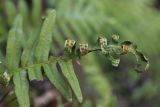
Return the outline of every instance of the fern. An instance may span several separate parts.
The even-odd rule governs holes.
[[[15,91],[21,107],[29,107],[28,84],[27,73],[29,76],[29,80],[43,80],[42,69],[43,69],[46,75],[52,83],[62,94],[64,96],[71,102],[72,97],[71,88],[80,102],[82,102],[82,96],[80,88],[77,77],[73,71],[72,63],[71,59],[78,58],[84,56],[85,52],[81,53],[80,49],[78,49],[72,53],[65,52],[65,59],[58,57],[52,57],[48,55],[49,51],[55,52],[56,48],[56,45],[51,44],[52,36],[52,32],[54,36],[53,38],[58,42],[61,47],[63,47],[64,40],[67,38],[75,38],[79,40],[79,41],[83,41],[90,40],[89,43],[93,44],[92,34],[94,29],[94,32],[101,32],[100,29],[104,28],[105,16],[102,12],[95,16],[93,9],[92,12],[89,8],[95,8],[91,5],[88,7],[84,8],[85,1],[79,1],[78,6],[74,7],[74,15],[70,15],[73,9],[69,8],[73,1],[69,1],[64,2],[60,1],[57,9],[58,13],[57,22],[53,32],[53,28],[55,19],[55,12],[52,10],[49,11],[47,16],[44,21],[41,28],[39,28],[39,24],[36,20],[40,20],[41,7],[40,6],[41,2],[38,0],[34,0],[32,14],[32,22],[30,26],[25,19],[27,16],[27,7],[22,5],[25,5],[23,0],[19,4],[19,11],[23,14],[16,18],[14,25],[9,34],[7,45],[7,65],[8,71],[7,75],[1,74],[3,75],[2,79],[4,84],[9,84],[5,81],[9,81],[8,76],[10,79],[13,75],[13,79],[15,86]],[[100,44],[97,51],[102,52],[102,54],[111,60],[113,66],[118,66],[119,62],[119,55],[107,55],[108,49],[113,49],[109,46],[115,46],[114,48],[117,52],[116,48],[120,49],[120,51],[123,51],[123,44],[127,49],[127,53],[131,52],[136,55],[138,63],[141,60],[147,63],[146,71],[148,67],[148,59],[140,52],[136,49],[132,43],[126,44],[128,42],[124,42],[121,44],[114,44],[110,45],[106,44]],[[9,2],[7,5],[13,5],[12,11],[8,11],[6,12],[9,19],[8,22],[9,25],[12,26],[13,18],[16,14],[14,6],[11,1],[6,1]],[[56,67],[57,62],[61,66],[62,72],[65,77],[68,81],[67,83],[61,76]],[[24,24],[29,25],[24,30],[22,27],[22,15],[24,20]],[[101,73],[97,72],[95,73],[101,77],[99,78],[103,77]],[[28,31],[27,32],[28,37],[24,36],[24,31]],[[95,1],[96,6],[100,5],[100,4]],[[66,13],[67,14],[63,14],[63,13],[65,7]],[[116,29],[123,28],[123,26],[120,26]],[[94,49],[92,50],[88,50],[88,52],[92,52]],[[32,29],[31,25],[36,26]],[[98,88],[99,92],[101,91],[101,88]],[[107,21],[106,23],[114,24]],[[80,12],[82,14],[76,14]],[[95,83],[97,81],[95,77]],[[38,29],[34,28],[37,26]],[[50,45],[51,47],[52,50],[50,50]],[[138,69],[138,71],[143,71],[141,70]],[[40,35],[39,33],[39,29],[40,29]],[[105,39],[104,37],[100,39]],[[91,76],[96,76],[95,74]],[[91,16],[94,15],[94,18]],[[125,29],[121,29],[122,31]],[[77,35],[76,37],[73,35]]]
[[[48,60],[49,55],[50,45],[51,43],[52,31],[55,21],[55,10],[49,10],[47,15],[43,23],[41,30],[40,35],[36,44],[34,53],[31,53],[33,47],[29,46],[29,48],[28,47],[28,45],[32,44],[33,44],[34,40],[30,41],[30,38],[28,41],[29,44],[26,43],[27,47],[26,48],[30,50],[28,51],[26,50],[23,43],[24,38],[22,26],[22,16],[18,14],[15,20],[13,28],[10,30],[8,38],[7,47],[7,64],[10,77],[11,76],[13,76],[13,81],[15,85],[15,91],[20,107],[26,107],[30,106],[29,100],[29,96],[28,91],[29,87],[27,77],[26,75],[28,71],[30,80],[36,79],[41,81],[42,77],[41,68],[42,66],[46,74],[49,79],[62,94],[70,101],[72,100],[72,96],[70,88],[61,77],[59,73],[57,72],[55,64],[58,63],[61,67],[64,76],[65,76],[74,92],[79,102],[82,102],[83,99],[81,91],[78,80],[74,72],[72,65],[72,59],[79,58],[91,52],[97,51],[101,51],[107,58],[109,55],[109,58],[112,62],[113,67],[114,66],[118,66],[119,62],[119,60],[117,63],[117,58],[126,53],[131,52],[138,56],[145,62],[148,64],[148,59],[141,53],[135,50],[138,49],[133,47],[131,42],[127,41],[122,43],[121,46],[117,45],[119,37],[115,35],[112,38],[115,43],[115,45],[108,45],[107,43],[107,39],[106,39],[102,37],[98,38],[98,42],[100,46],[100,48],[88,50],[88,44],[79,44],[79,48],[76,47],[76,42],[73,40],[67,40],[65,43],[65,53],[63,57],[52,58],[51,56]],[[30,65],[29,61],[30,57],[35,59],[30,60],[34,62],[34,64]],[[23,49],[23,52],[20,50]],[[148,66],[147,67],[145,70],[147,70]],[[35,38],[30,37],[33,39]],[[139,53],[134,53],[137,52]],[[3,78],[4,79],[7,77]]]
[[[34,79],[41,80],[42,78],[41,67],[43,67],[43,68],[51,82],[55,85],[68,100],[71,101],[72,97],[71,91],[70,88],[65,81],[61,78],[60,74],[56,71],[55,63],[56,59],[52,65],[51,61],[48,60],[49,48],[51,42],[52,30],[54,25],[55,17],[55,12],[54,10],[50,10],[49,12],[48,10],[48,14],[43,23],[41,32],[37,43],[35,47],[35,53],[32,53],[32,47],[30,46],[23,49],[23,44],[21,40],[24,40],[19,36],[23,36],[22,25],[22,18],[19,14],[16,18],[15,23],[9,34],[7,46],[7,60],[8,70],[10,75],[13,76],[13,80],[15,85],[15,90],[19,103],[20,107],[29,107],[29,101],[28,90],[29,86],[28,85],[28,81],[26,75],[26,71],[28,71],[30,80]],[[79,101],[82,102],[81,90],[78,84],[78,81],[73,71],[71,72],[68,70],[73,70],[74,69],[69,67],[69,69],[63,69],[65,75],[66,73],[66,76],[68,72],[70,72],[70,75],[74,75],[71,77],[66,77],[71,85],[71,86],[76,92],[77,97],[78,97]],[[34,61],[34,65],[30,65],[30,61]],[[28,40],[29,45],[34,44]],[[76,80],[75,85],[71,82],[74,81]],[[21,50],[22,49],[25,51],[21,52]],[[19,68],[20,61],[21,63],[20,67]],[[33,38],[31,37],[31,39],[35,39]],[[34,40],[31,41],[34,42]],[[30,49],[30,50],[27,49],[31,48]],[[68,66],[68,65],[69,64],[65,65]],[[54,72],[51,71],[54,70]],[[78,90],[78,91],[75,90],[79,89]],[[79,94],[77,94],[77,93],[81,93]],[[22,53],[22,58],[21,56]]]

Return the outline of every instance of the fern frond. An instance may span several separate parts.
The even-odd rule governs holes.
[[[24,18],[24,22],[27,26],[24,30],[27,37],[24,36],[21,23],[22,23],[21,18],[17,18],[13,27],[10,32],[8,37],[7,48],[7,64],[8,70],[12,75],[15,86],[15,90],[19,103],[21,107],[30,107],[28,89],[29,88],[27,74],[29,75],[29,80],[42,80],[43,78],[42,72],[43,70],[47,77],[56,88],[70,101],[72,100],[72,95],[71,88],[78,99],[82,103],[83,98],[80,86],[72,65],[72,58],[75,58],[74,55],[67,60],[62,58],[58,60],[57,56],[55,59],[49,56],[49,50],[53,53],[58,52],[56,51],[59,47],[63,48],[64,40],[68,38],[76,39],[80,41],[86,41],[94,45],[94,35],[101,32],[110,31],[110,33],[114,31],[119,32],[123,34],[133,36],[133,32],[130,31],[125,25],[121,24],[126,20],[122,20],[122,16],[117,15],[116,9],[120,10],[121,8],[119,6],[112,10],[112,7],[109,6],[108,1],[99,2],[95,0],[88,1],[83,0],[73,1],[74,0],[66,1],[62,1],[62,0],[55,2],[58,13],[56,27],[53,29],[55,21],[55,10],[49,10],[47,16],[43,23],[41,28],[37,27],[40,25],[41,7],[42,0],[33,0],[33,5],[32,10],[33,11],[29,12],[25,3],[24,0],[21,0],[18,4],[18,10],[15,9],[15,5],[11,2],[6,1],[6,6],[10,7],[9,12],[7,7],[6,11],[8,19],[8,24],[11,26],[14,18],[16,14],[16,12],[20,12]],[[89,68],[84,67],[87,75],[93,77],[91,84],[97,83],[96,89],[102,97],[99,101],[98,99],[99,105],[107,106],[110,101],[109,97],[111,97],[110,90],[107,80],[104,77],[100,69],[95,69],[95,72],[87,72]],[[109,56],[114,66],[118,66],[120,60],[115,58],[113,54],[113,56]],[[82,53],[78,54],[76,52],[81,52],[80,47],[74,52],[76,58],[83,55]],[[140,53],[138,56],[138,60],[141,59],[148,63],[144,56]],[[58,71],[56,65],[58,62],[62,71],[62,75]],[[97,62],[97,61],[94,56],[91,56],[91,62]],[[31,22],[27,23],[28,15],[31,15]],[[103,80],[104,87],[97,85]],[[103,96],[102,92],[106,91],[107,89],[107,93]],[[115,4],[115,1],[111,1],[110,4]],[[109,26],[107,30],[106,31],[106,26]],[[65,79],[61,76],[64,74]],[[53,38],[56,42],[52,42]],[[108,50],[104,48],[104,51],[108,51]],[[109,27],[114,27],[110,30]],[[103,4],[107,4],[107,7]],[[112,16],[112,12],[115,14]],[[52,38],[52,32],[54,36]],[[118,48],[122,48],[119,45]],[[98,50],[102,51],[102,48]],[[106,52],[104,55],[107,56]],[[92,64],[97,65],[97,63]],[[66,78],[68,82],[65,81]],[[89,3],[92,1],[92,4]],[[107,99],[107,102],[104,101]],[[101,10],[105,9],[105,11]],[[21,100],[24,99],[24,101]]]
[[[73,66],[72,65],[72,61],[59,61],[59,63],[61,67],[63,73],[65,77],[66,77],[70,84],[76,96],[80,103],[81,102],[82,104],[83,99],[81,91],[78,80],[74,72]]]
[[[18,15],[15,20],[13,28],[9,31],[9,34],[7,44],[7,56],[6,54],[7,58],[7,65],[10,72],[13,73],[13,69],[14,70],[19,67],[21,53],[22,45],[22,41],[23,39],[22,38],[23,34],[22,25],[23,27],[22,22],[23,24],[22,20],[22,16],[20,15]]]
[[[29,75],[29,79],[32,80],[34,79],[39,80],[43,79],[41,66],[44,70],[46,74],[46,75],[49,79],[62,94],[63,95],[70,101],[72,100],[72,95],[71,90],[69,86],[58,72],[55,61],[58,59],[49,58],[49,54],[52,37],[52,34],[55,21],[55,10],[49,10],[41,28],[40,35],[39,37],[35,35],[29,38],[27,42],[25,42],[26,47],[23,44],[21,40],[26,40],[20,36],[24,36],[22,32],[23,32],[22,27],[22,16],[18,15],[15,20],[15,23],[9,34],[7,46],[7,59],[8,69],[13,77],[13,79],[15,86],[15,92],[18,99],[19,105],[22,107],[27,107],[30,105],[29,100],[28,90],[29,88],[27,77],[27,72]],[[80,102],[82,102],[82,98],[81,91],[79,85],[78,80],[75,75],[73,70],[74,69],[69,67],[67,71],[64,69],[67,72],[63,72],[63,73],[66,77]],[[73,75],[68,77],[68,73]],[[22,47],[23,48],[23,52],[21,52]],[[68,63],[66,66],[68,67]],[[37,41],[36,43],[34,42]]]
[[[45,64],[44,63],[43,68],[48,78],[52,83],[53,85],[54,83],[55,87],[57,87],[58,90],[66,97],[68,101],[72,101],[72,95],[70,87],[66,84],[66,83],[61,77],[61,76],[56,68],[56,63],[53,63],[49,64]]]
[[[13,76],[13,81],[15,85],[15,91],[19,104],[20,107],[29,107],[30,106],[29,91],[29,84],[27,79],[27,75],[26,71],[15,71],[15,74]]]

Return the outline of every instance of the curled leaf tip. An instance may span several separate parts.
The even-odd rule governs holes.
[[[145,55],[138,51],[136,51],[136,53],[138,57],[136,58],[138,58],[137,61],[138,64],[137,64],[136,68],[135,68],[138,73],[142,73],[143,72],[148,71],[149,67],[149,61],[147,57]],[[139,63],[141,61],[145,63],[145,66],[143,70],[142,68],[143,64]]]
[[[113,66],[118,67],[118,66],[120,62],[120,56],[130,53],[134,55],[136,58],[137,63],[135,69],[138,72],[143,72],[148,70],[149,66],[149,61],[147,57],[142,53],[138,50],[137,45],[132,43],[131,41],[125,41],[119,44],[118,42],[119,38],[119,36],[117,35],[112,35],[112,43],[108,43],[107,38],[100,36],[98,37],[97,42],[99,45],[100,46],[95,49],[89,49],[89,47],[87,43],[85,44],[79,43],[79,47],[77,49],[76,46],[76,42],[73,40],[69,40],[69,39],[65,41],[64,49],[68,51],[65,51],[66,55],[69,55],[66,57],[72,58],[77,57],[81,58],[80,57],[87,54],[91,52],[100,51],[104,56],[110,60]],[[144,68],[144,63],[146,64]]]
[[[126,53],[131,53],[136,57],[137,63],[135,69],[138,73],[141,73],[148,70],[149,68],[149,61],[147,57],[141,52],[137,49],[137,45],[132,43],[133,42],[127,41],[125,41],[121,43],[121,47],[123,48],[123,53],[128,54]],[[143,69],[142,65],[143,67],[143,61],[145,63],[145,67]]]

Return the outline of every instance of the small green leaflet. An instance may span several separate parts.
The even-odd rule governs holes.
[[[18,101],[20,107],[30,107],[29,92],[29,86],[28,81],[26,76],[26,72],[24,71],[17,71],[14,75],[13,77],[13,81],[15,85],[15,91]]]
[[[35,55],[37,62],[41,62],[46,61],[48,60],[48,56],[50,48],[50,47],[52,40],[52,35],[54,24],[55,24],[56,12],[55,10],[49,10],[47,14],[47,17],[46,17],[42,26],[41,33],[40,31],[40,36],[38,42],[35,52]],[[45,52],[44,50],[45,48]]]
[[[27,66],[34,65],[35,61],[36,63],[35,59],[34,54],[35,56],[35,48],[37,44],[37,39],[39,35],[38,31],[39,32],[41,28],[41,25],[37,30],[30,33],[30,37],[27,41],[23,51],[22,53],[21,60],[21,66],[23,67]],[[34,79],[38,80],[42,80],[43,79],[42,76],[42,72],[40,71],[41,69],[39,71],[35,69],[37,69],[37,67],[35,68],[28,68],[29,81],[30,80],[36,80]],[[41,66],[38,67],[41,68]]]
[[[29,9],[27,5],[25,0],[20,0],[18,3],[19,14],[20,13],[21,13],[23,17],[25,22],[24,23],[24,24],[28,24],[27,21],[29,20],[27,20],[29,13]]]
[[[78,80],[74,72],[73,63],[72,65],[72,60],[67,60],[69,61],[59,61],[60,66],[64,76],[65,76],[71,86],[71,87],[73,90],[73,91],[75,94],[77,98],[80,103],[83,101],[83,98],[80,87]]]
[[[22,26],[23,26],[22,21],[22,17],[21,15],[17,15],[15,21],[14,20],[14,25],[9,32],[7,44],[6,57],[7,55],[7,66],[9,70],[10,73],[13,73],[13,70],[16,68],[18,68],[20,60],[21,52],[22,45],[22,41],[21,40],[23,35]]]
[[[67,83],[68,82],[65,82],[63,78],[61,76],[56,67],[56,63],[54,63],[50,64],[49,65],[47,64],[43,65],[43,68],[46,75],[51,82],[62,94],[62,95],[66,97],[68,101],[72,101],[72,93],[70,88]]]
[[[14,4],[11,0],[7,0],[3,3],[5,3],[5,12],[8,19],[8,24],[11,25],[13,24],[15,16],[16,16],[16,8]]]
[[[41,72],[41,66],[36,66],[32,68],[28,68],[29,80],[43,80],[43,76]]]
[[[23,47],[22,44],[23,37],[21,36],[23,36],[22,25],[22,17],[21,15],[17,15],[16,19],[15,20],[13,28],[10,30],[7,43],[7,65],[9,70],[12,75],[13,73],[13,81],[15,85],[15,91],[20,107],[28,107],[30,106],[29,97],[28,89],[29,89],[28,81],[26,76],[26,72],[24,71],[15,70],[19,67],[21,52],[21,48]]]
[[[37,20],[41,19],[40,18],[42,7],[41,5],[42,1],[43,0],[32,0],[32,6],[31,17],[33,21],[34,24],[37,24],[39,22]]]

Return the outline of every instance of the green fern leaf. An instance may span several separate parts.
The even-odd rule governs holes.
[[[22,16],[20,15],[18,15],[15,20],[14,26],[13,27],[9,32],[9,34],[7,44],[7,56],[6,54],[7,58],[7,64],[9,71],[9,72],[13,73],[13,70],[15,70],[15,68],[18,68],[20,60],[21,52],[22,42],[23,41],[19,40],[23,38],[21,36],[23,35],[22,30]]]
[[[36,66],[32,68],[28,68],[29,80],[42,80],[43,78],[43,76],[41,72],[41,66]]]
[[[37,39],[38,35],[36,33],[38,32],[36,31],[37,32],[29,35],[31,35],[27,42],[27,43],[22,54],[21,59],[21,66],[23,67],[27,66],[34,65],[35,58],[34,58],[36,43],[37,45]],[[41,80],[43,79],[42,74],[40,70],[36,70],[39,68],[28,68],[29,81],[30,80]],[[40,65],[39,69],[41,67]]]
[[[55,21],[56,15],[56,11],[54,10],[49,10],[48,14],[42,26],[42,31],[41,29],[39,40],[36,48],[35,55],[37,62],[47,61],[48,59],[48,57],[50,46],[52,39],[52,34]]]
[[[40,63],[44,61],[47,61],[48,60],[48,56],[51,42],[53,27],[54,27],[55,19],[56,15],[55,10],[50,10],[48,13],[46,18],[42,26],[41,33],[40,31],[40,36],[36,47],[35,48],[35,57],[37,62]],[[33,71],[33,69],[29,69],[30,73],[29,71],[29,79],[31,80],[36,79],[40,80],[42,79],[41,66],[41,64],[38,68],[37,66]]]
[[[42,3],[42,0],[32,0],[32,10],[31,14],[33,23],[36,24],[37,24],[40,18],[42,6],[41,7]]]
[[[71,59],[70,61],[60,61],[59,63],[61,67],[61,69],[63,73],[63,74],[66,78],[70,84],[79,102],[82,102],[83,101],[83,97],[81,91],[78,80],[74,72],[74,68],[73,67]]]
[[[11,25],[13,24],[14,18],[16,15],[16,8],[13,3],[12,1],[8,0],[6,0],[5,3],[5,12],[6,10],[8,24]]]
[[[18,3],[18,9],[19,11],[22,15],[24,19],[24,23],[26,24],[28,20],[27,21],[28,15],[28,8],[26,3],[25,0],[20,0]]]
[[[19,66],[20,58],[21,54],[22,42],[21,40],[23,35],[22,26],[22,17],[21,15],[17,15],[16,19],[15,20],[13,28],[10,30],[8,38],[7,47],[7,62],[8,68],[11,74],[13,74],[13,81],[15,85],[15,89],[16,95],[17,96],[20,107],[28,107],[30,106],[28,90],[28,82],[26,77],[26,73],[24,71],[22,72],[18,70],[16,70]],[[17,71],[14,71],[15,70]]]
[[[18,71],[14,74],[13,79],[13,81],[15,85],[15,91],[18,101],[20,107],[30,107],[29,94],[29,86],[28,81],[26,77],[26,72],[24,71]]]
[[[70,88],[62,78],[58,72],[56,68],[56,63],[53,63],[49,65],[47,64],[43,65],[44,70],[48,78],[52,83],[54,86],[55,84],[55,86],[62,94],[63,95],[67,98],[68,101],[72,101],[72,96],[71,89]]]

